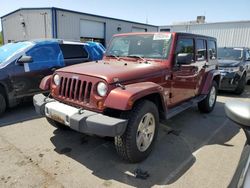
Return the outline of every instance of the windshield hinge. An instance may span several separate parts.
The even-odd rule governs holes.
[[[122,88],[124,90],[127,88],[123,85],[119,83],[116,83],[116,86]]]

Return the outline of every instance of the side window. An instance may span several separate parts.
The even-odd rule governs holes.
[[[207,59],[207,52],[206,45],[206,41],[201,39],[197,39],[196,42],[196,61],[203,61]]]
[[[37,46],[33,48],[26,53],[29,56],[31,56],[34,62],[51,61],[56,60],[58,56],[59,52],[59,49],[53,44],[49,44],[47,45],[43,45]]]
[[[62,51],[64,59],[68,59],[83,58],[88,58],[88,54],[83,45],[79,45],[65,44],[60,44],[60,47]]]
[[[33,62],[28,64],[27,66],[28,66],[30,71],[40,70],[47,69],[53,67],[59,67],[63,66],[63,60],[61,56],[61,52],[58,44],[56,43],[52,44],[44,44],[36,46],[32,48],[27,52],[26,51],[26,55],[31,56],[33,60]]]
[[[208,45],[209,59],[213,60],[217,58],[217,55],[216,42],[211,40],[208,40]]]
[[[179,53],[191,53],[193,57],[193,61],[194,59],[194,40],[191,38],[179,38],[177,42],[176,51],[175,49],[175,53],[176,57]]]

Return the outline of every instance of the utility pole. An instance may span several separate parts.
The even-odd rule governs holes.
[[[41,13],[42,17],[43,15],[44,21],[44,30],[45,38],[47,38],[47,19],[46,15],[47,17],[47,12]]]

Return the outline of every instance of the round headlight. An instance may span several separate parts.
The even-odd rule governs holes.
[[[107,94],[108,88],[106,84],[102,82],[99,82],[97,86],[97,93],[101,96],[103,97],[104,96]]]
[[[57,84],[57,87],[60,83],[60,79],[59,75],[55,74],[57,75],[54,75],[53,80],[56,86]]]

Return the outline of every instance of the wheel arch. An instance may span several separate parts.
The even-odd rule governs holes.
[[[220,85],[220,80],[221,76],[219,75],[215,75],[213,78],[213,79],[216,83],[219,88]]]
[[[215,81],[219,89],[221,78],[221,76],[219,70],[213,70],[209,72],[208,73],[206,77],[206,79],[200,93],[203,94],[207,95],[209,93],[211,86],[213,82],[214,81]]]
[[[154,93],[147,95],[135,101],[134,105],[143,100],[148,100],[154,103],[156,106],[158,110],[160,119],[164,119],[165,117],[166,108],[165,105],[162,100],[160,93]]]
[[[125,111],[131,110],[135,104],[142,100],[147,100],[151,101],[155,103],[158,109],[160,114],[164,114],[166,110],[165,103],[166,99],[164,93],[164,89],[159,85],[155,83],[151,82],[144,82],[140,83],[132,84],[126,86],[124,90],[121,88],[116,88],[110,92],[110,93],[107,97],[104,104],[105,108],[106,108]]]

